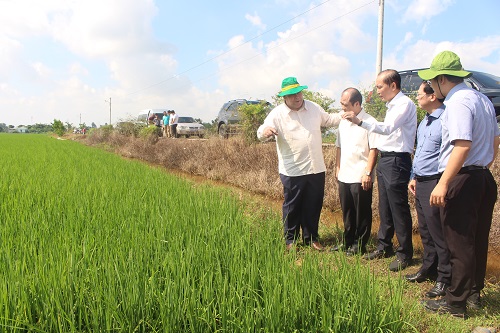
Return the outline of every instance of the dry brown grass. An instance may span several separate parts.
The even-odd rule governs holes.
[[[183,172],[226,184],[232,185],[269,198],[278,200],[282,199],[282,188],[278,173],[278,165],[275,143],[265,143],[248,146],[240,138],[233,138],[226,140],[214,137],[205,140],[195,139],[171,139],[161,138],[156,142],[136,138],[126,137],[116,133],[106,136],[101,135],[97,132],[86,137],[84,142],[89,145],[99,145],[125,157],[139,159],[153,164],[162,166],[170,170]],[[332,172],[335,159],[335,147],[326,144],[323,149],[327,171],[324,206],[331,211],[340,211],[338,197],[337,186]],[[491,252],[500,255],[500,212],[499,205],[495,206],[494,217],[490,235],[490,242]],[[374,219],[378,221],[378,192],[375,184],[373,199]],[[500,168],[493,166],[492,171],[495,178],[500,184]],[[415,210],[411,209],[414,215],[414,228],[416,232],[416,221]],[[414,208],[413,199],[410,194],[410,205]]]

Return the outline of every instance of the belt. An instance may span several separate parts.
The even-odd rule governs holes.
[[[404,152],[381,152],[381,157],[395,157],[393,156],[402,157],[410,157],[410,153]]]
[[[461,168],[458,173],[460,174],[470,172],[468,171],[481,170],[485,170],[489,169],[485,166],[482,166],[470,165]]]
[[[440,178],[442,174],[434,174],[436,175],[424,176],[414,176],[415,179],[420,182],[425,181],[440,179]]]

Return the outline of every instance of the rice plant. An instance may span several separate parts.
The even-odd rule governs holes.
[[[158,169],[73,142],[36,135],[6,135],[0,135],[0,199],[0,330],[11,332],[391,332],[412,331],[402,305],[402,281],[374,277],[369,266],[333,254],[305,251],[284,255],[279,217],[272,214],[244,214],[244,204],[227,190],[199,186]]]

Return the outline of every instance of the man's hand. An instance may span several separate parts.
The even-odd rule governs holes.
[[[444,207],[446,202],[445,201],[445,197],[447,193],[448,189],[447,185],[441,184],[443,183],[438,182],[438,183],[432,192],[430,198],[430,205],[433,206]]]
[[[416,192],[415,193],[416,185],[416,181],[417,180],[414,179],[410,180],[410,181],[408,185],[408,189],[414,196]]]
[[[348,120],[357,125],[360,123],[360,119],[356,117],[355,113],[352,111],[346,111],[341,115],[343,119],[344,119]]]
[[[277,130],[271,127],[266,127],[263,132],[263,136],[267,138],[278,135],[278,134]]]
[[[371,176],[363,175],[361,185],[362,183],[362,189],[366,191],[370,189],[372,186],[372,180]]]

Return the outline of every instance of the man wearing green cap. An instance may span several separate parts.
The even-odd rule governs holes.
[[[452,270],[451,283],[444,298],[437,300],[426,300],[422,302],[427,309],[440,313],[447,313],[457,317],[466,317],[466,306],[477,308],[481,307],[480,292],[484,287],[489,235],[493,210],[497,197],[497,185],[488,168],[493,163],[498,150],[500,131],[496,122],[494,107],[488,98],[465,84],[463,79],[473,74],[464,70],[459,57],[451,51],[443,51],[435,57],[429,69],[419,71],[418,75],[425,80],[429,80],[438,98],[445,98],[446,108],[442,115],[442,143],[439,159],[439,172],[443,174],[430,196],[430,205],[440,207],[443,232],[450,254],[450,261]]]
[[[342,118],[338,113],[332,114],[328,113],[316,103],[303,99],[302,90],[308,86],[301,86],[295,77],[287,77],[282,82],[282,89],[278,95],[284,97],[284,102],[272,110],[257,131],[257,136],[261,141],[272,137],[276,138],[280,178],[284,188],[284,200],[282,208],[286,249],[290,250],[302,231],[302,238],[305,244],[309,245],[316,250],[323,251],[323,246],[319,243],[318,228],[320,215],[323,204],[326,168],[322,151],[322,142],[321,127],[337,126]]]

